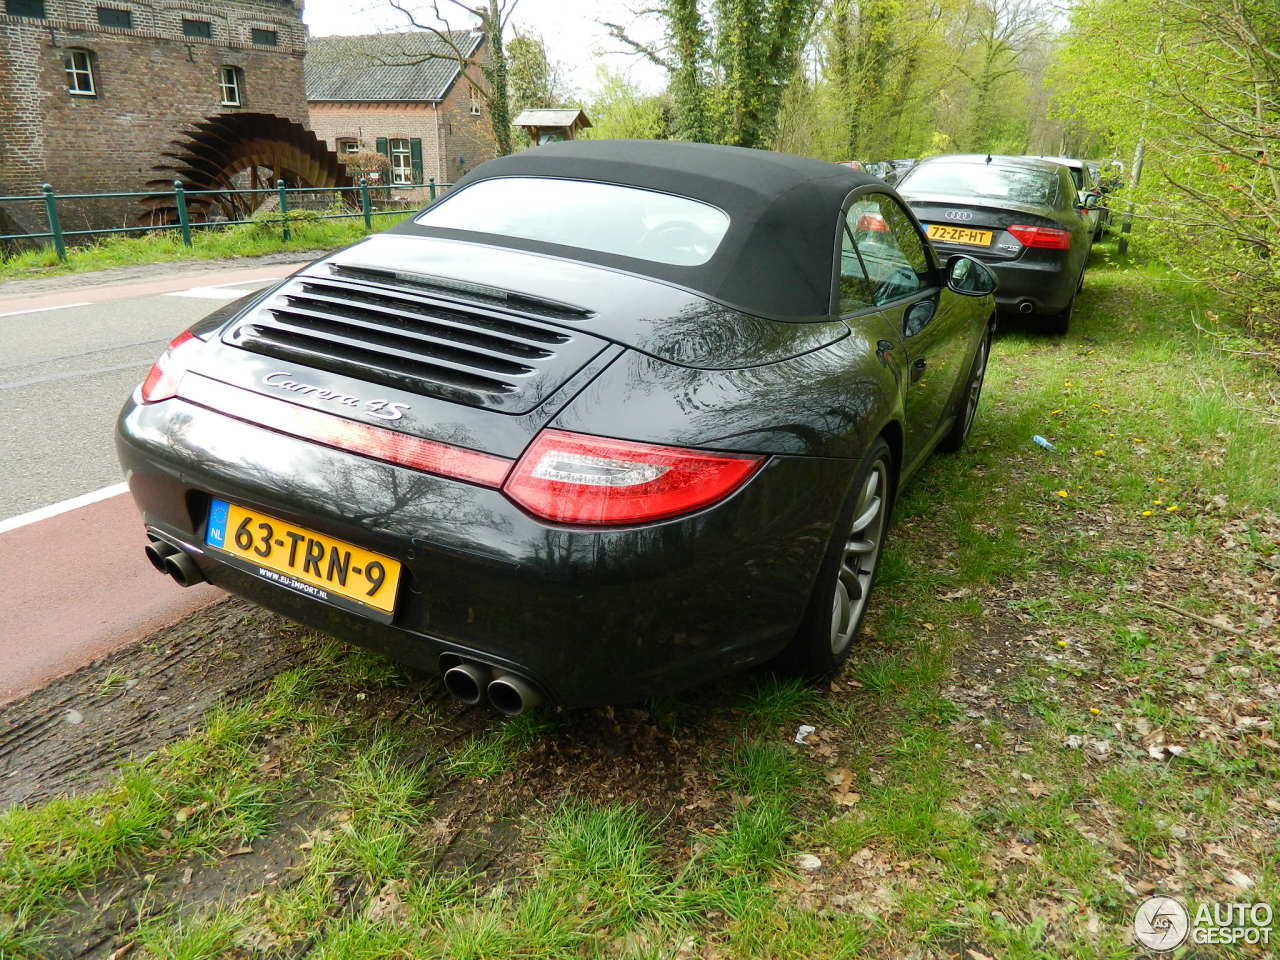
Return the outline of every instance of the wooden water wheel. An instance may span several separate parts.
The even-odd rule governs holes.
[[[336,154],[311,132],[299,124],[279,116],[257,113],[237,113],[213,116],[195,123],[161,155],[166,161],[151,168],[162,176],[148,182],[147,190],[171,191],[175,180],[181,181],[186,191],[215,191],[187,196],[188,217],[195,222],[247,219],[269,196],[265,194],[237,195],[236,190],[274,188],[280,178],[290,187],[349,187],[352,181]],[[177,223],[178,215],[172,194],[143,198],[139,221],[146,224]]]

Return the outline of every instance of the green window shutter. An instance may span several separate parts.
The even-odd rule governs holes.
[[[410,138],[410,154],[413,176],[413,182],[421,185],[424,181],[422,142],[421,138]]]
[[[375,146],[376,152],[380,153],[390,160],[390,154],[389,150],[388,139],[384,137],[377,137]]]

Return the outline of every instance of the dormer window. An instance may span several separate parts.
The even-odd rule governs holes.
[[[243,74],[240,68],[232,66],[223,66],[220,70],[220,105],[225,106],[232,106],[237,107],[242,105],[243,79]]]
[[[81,49],[68,49],[64,56],[64,65],[67,77],[67,89],[70,94],[78,96],[96,96],[93,67],[93,56],[90,51]]]

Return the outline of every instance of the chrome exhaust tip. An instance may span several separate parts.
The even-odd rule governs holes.
[[[1029,314],[1033,312],[1034,308],[1034,304],[1029,300],[1023,300],[1018,303],[1018,311],[1023,314]]]
[[[488,668],[473,663],[463,662],[446,670],[443,676],[443,683],[447,691],[458,700],[471,705],[477,704],[483,699],[486,686],[490,680],[491,674]]]
[[[184,587],[188,587],[204,582],[205,578],[192,558],[184,552],[176,551],[164,558],[163,563],[164,570],[175,582]]]
[[[151,539],[144,549],[147,560],[158,572],[168,574],[165,564],[166,558],[178,552],[176,548],[164,541],[156,539]]]
[[[542,697],[534,687],[522,678],[512,674],[501,674],[488,684],[487,693],[491,705],[500,712],[508,716],[516,716],[542,703]]]

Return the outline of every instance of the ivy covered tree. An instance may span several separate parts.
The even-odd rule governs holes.
[[[767,147],[772,141],[784,92],[795,75],[804,48],[812,36],[820,0],[667,0],[638,14],[662,19],[665,42],[657,45],[636,41],[626,26],[608,21],[603,24],[619,42],[667,70],[675,137],[751,147]]]

